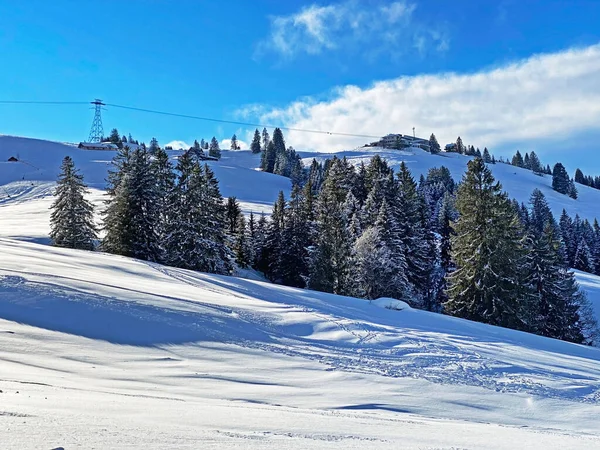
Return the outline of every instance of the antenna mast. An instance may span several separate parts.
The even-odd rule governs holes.
[[[106,105],[99,99],[95,99],[91,104],[95,105],[95,112],[93,121],[88,140],[88,142],[100,142],[103,137],[103,126],[102,122],[101,113],[102,106]]]

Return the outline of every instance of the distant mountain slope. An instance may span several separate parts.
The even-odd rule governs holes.
[[[594,189],[584,185],[576,184],[579,194],[579,198],[575,200],[565,195],[559,194],[552,189],[552,177],[548,175],[539,176],[528,170],[505,164],[489,164],[495,178],[499,181],[509,196],[527,204],[532,191],[536,188],[540,189],[545,195],[557,220],[564,208],[572,217],[576,214],[591,221],[596,217],[600,217],[598,206],[600,202],[600,190]],[[330,154],[302,153],[305,164],[309,164],[313,157],[321,161],[334,156],[343,157],[358,165],[361,161],[367,163],[376,153],[385,158],[392,167],[396,168],[404,161],[417,181],[421,174],[425,176],[430,168],[444,166],[448,168],[456,181],[460,181],[466,169],[467,163],[471,157],[454,153],[442,153],[433,155],[419,148],[413,148],[403,151],[378,148],[366,148]]]

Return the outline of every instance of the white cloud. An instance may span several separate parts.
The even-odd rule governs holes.
[[[231,148],[231,139],[224,139],[220,141],[219,145],[221,149],[228,150]],[[237,144],[240,148],[240,150],[248,150],[249,146],[246,142],[239,139],[238,138],[237,143]]]
[[[378,82],[369,87],[344,86],[333,90],[328,101],[318,101],[307,98],[296,101],[284,108],[269,110],[261,115],[261,121],[268,123],[282,123],[288,127],[380,136],[392,132],[410,134],[414,125],[418,136],[428,137],[433,131],[441,143],[453,142],[459,134],[466,143],[493,148],[518,143],[533,145],[550,140],[563,140],[593,131],[597,132],[600,121],[600,44],[589,47],[536,56],[511,64],[470,74],[449,73],[408,77]],[[370,139],[295,132],[288,132],[285,139],[298,148],[331,151],[362,145]],[[254,104],[252,111],[260,111]]]
[[[259,56],[273,52],[290,59],[300,54],[314,55],[336,50],[343,50],[345,54],[354,53],[364,56],[371,61],[383,55],[395,58],[415,46],[422,55],[430,49],[437,51],[446,51],[449,45],[449,38],[442,29],[435,29],[434,24],[427,24],[414,18],[416,5],[405,0],[390,2],[383,2],[366,4],[357,0],[348,0],[324,6],[310,5],[291,15],[271,17],[270,31],[269,36],[258,44],[256,55]],[[410,42],[416,42],[412,47]]]
[[[165,143],[165,147],[171,147],[176,150],[182,149],[186,150],[190,148],[192,146],[181,140],[173,140],[166,144]]]

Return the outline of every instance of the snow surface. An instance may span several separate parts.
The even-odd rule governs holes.
[[[416,449],[483,448],[600,448],[600,350],[408,308],[387,309],[391,299],[368,301],[273,285],[258,280],[195,273],[112,255],[55,248],[46,245],[53,182],[63,157],[70,153],[92,187],[91,199],[100,206],[110,152],[81,150],[62,144],[0,135],[0,161],[14,155],[30,163],[0,163],[0,419],[0,449],[79,448],[412,448]],[[222,161],[211,163],[225,195],[237,195],[247,211],[268,211],[279,190],[289,191],[289,180],[254,170],[259,158],[247,152],[224,152]],[[593,215],[596,192],[581,186],[579,201],[549,195],[548,180],[510,166],[496,165],[493,172],[511,194],[526,200],[534,186],[542,187],[554,209],[563,202],[584,217]],[[434,156],[419,152],[393,152],[394,165],[405,159],[415,176],[443,163],[459,178],[468,159],[457,155]],[[600,305],[600,277],[578,272],[576,276],[598,309]],[[373,156],[371,152],[346,152],[355,161]]]

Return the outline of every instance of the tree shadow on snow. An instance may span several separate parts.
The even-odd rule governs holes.
[[[212,308],[197,304],[193,311],[172,309],[86,293],[56,285],[30,281],[18,276],[2,277],[0,293],[0,318],[36,327],[124,345],[145,346],[155,346],[167,344],[180,344],[196,342],[238,342],[246,340],[256,342],[272,342],[267,334],[222,308]]]

